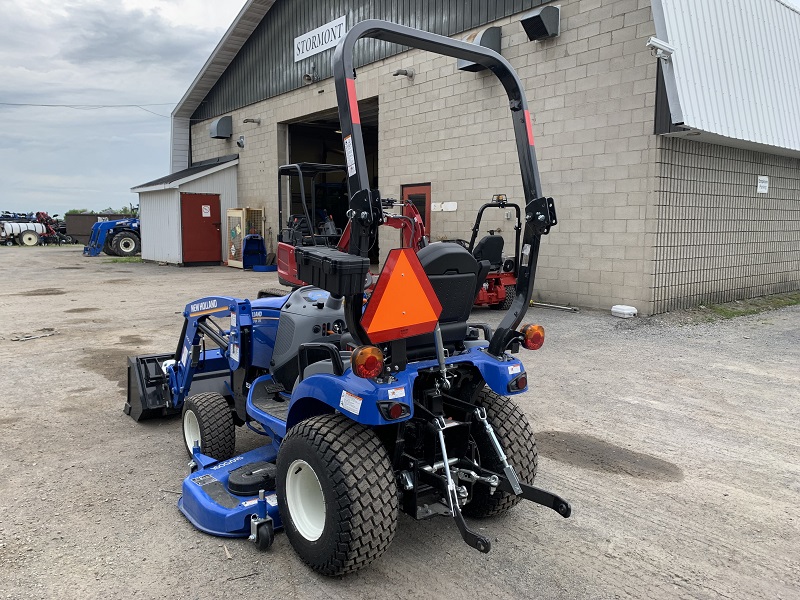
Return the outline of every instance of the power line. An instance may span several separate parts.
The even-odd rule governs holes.
[[[95,110],[111,108],[136,108],[157,116],[165,118],[170,118],[170,116],[161,114],[150,110],[144,107],[153,106],[171,106],[175,103],[157,103],[135,104],[99,104],[95,105],[85,104],[51,104],[29,103],[18,103],[0,102],[0,106],[21,107],[66,108],[76,110]]]

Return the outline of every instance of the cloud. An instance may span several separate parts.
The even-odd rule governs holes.
[[[0,178],[5,183],[0,210],[63,212],[70,208],[92,208],[121,207],[138,199],[128,191],[133,186],[166,174],[169,170],[169,115],[246,0],[124,0],[115,3],[102,0],[0,0],[0,103],[107,105],[165,103],[166,105],[142,107],[162,117],[134,107],[85,110],[31,106],[15,107],[0,105],[3,134],[0,138]]]

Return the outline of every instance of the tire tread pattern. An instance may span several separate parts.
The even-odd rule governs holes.
[[[324,562],[316,564],[301,555],[302,559],[314,570],[328,576],[337,576],[356,571],[371,563],[385,552],[394,537],[397,524],[398,502],[395,477],[385,448],[374,432],[340,414],[313,417],[298,424],[290,430],[283,444],[291,438],[302,437],[315,449],[333,482],[336,501],[337,551]]]
[[[507,457],[508,463],[513,466],[520,481],[529,485],[533,485],[538,465],[538,453],[533,431],[524,413],[512,399],[500,395],[486,387],[478,393],[476,405],[484,407],[487,413],[487,417]],[[497,490],[493,495],[476,493],[472,500],[464,508],[464,514],[478,518],[494,516],[504,513],[521,501],[521,497]],[[482,466],[497,472],[502,472],[502,466],[493,449],[481,423],[476,422],[475,427],[480,429],[473,433],[481,454]]]
[[[224,460],[233,456],[235,452],[235,427],[230,407],[223,396],[215,392],[204,392],[189,397],[186,401],[189,406],[193,405],[200,426],[201,440],[201,452],[206,455],[219,460]],[[190,454],[192,450],[187,448]]]

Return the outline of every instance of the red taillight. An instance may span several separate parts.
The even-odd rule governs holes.
[[[525,374],[521,376],[516,379],[518,389],[523,389],[527,387],[527,378]]]
[[[370,379],[378,376],[383,372],[384,366],[384,357],[382,351],[378,348],[374,346],[360,346],[353,351],[351,361],[351,366],[354,373],[358,376],[363,378]]]
[[[389,411],[389,416],[391,420],[399,419],[403,414],[404,410],[404,406],[399,403],[395,403],[390,406]]]
[[[545,335],[544,328],[540,325],[536,325],[528,324],[523,327],[521,331],[523,338],[522,344],[526,349],[535,350],[541,348],[544,342]]]

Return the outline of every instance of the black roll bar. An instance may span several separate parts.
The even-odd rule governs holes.
[[[521,82],[510,63],[499,54],[484,47],[381,20],[365,20],[353,26],[338,43],[332,61],[342,135],[348,172],[348,191],[351,198],[349,216],[351,223],[350,253],[366,257],[375,228],[381,217],[381,206],[370,189],[362,131],[355,87],[356,74],[353,65],[354,44],[361,38],[377,39],[477,63],[487,68],[498,77],[508,95],[522,177],[525,205],[525,229],[522,249],[531,248],[526,258],[521,256],[517,281],[517,296],[490,341],[489,352],[497,356],[504,352],[509,338],[523,319],[530,302],[539,250],[540,237],[556,222],[553,205],[542,197],[541,182],[535,155],[531,118]],[[360,322],[363,292],[348,299],[346,317],[349,330],[357,342],[366,343],[370,341]]]

